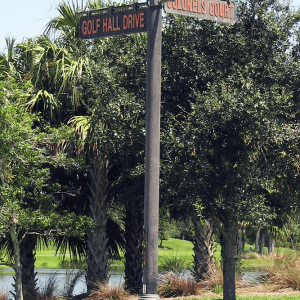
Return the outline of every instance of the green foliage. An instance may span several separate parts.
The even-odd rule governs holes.
[[[46,163],[46,143],[44,140],[45,136],[36,129],[32,129],[35,116],[30,114],[24,113],[20,107],[16,106],[13,101],[8,99],[9,94],[3,85],[0,92],[1,109],[0,118],[0,157],[1,165],[0,172],[1,184],[0,193],[1,205],[2,233],[7,232],[12,223],[29,230],[40,226],[43,231],[48,225],[49,219],[44,215],[50,215],[53,211],[51,204],[52,198],[49,192],[52,189],[47,184],[49,170],[42,165]],[[15,85],[16,95],[21,88]]]
[[[174,255],[172,256],[171,256],[164,258],[160,265],[160,270],[164,272],[167,272],[180,273],[187,269],[186,263],[185,263],[184,259],[178,257]]]
[[[190,222],[176,220],[171,218],[169,213],[167,213],[162,209],[161,209],[159,221],[159,234],[160,246],[162,246],[162,241],[170,238],[183,239],[187,238],[185,239],[192,241],[193,236],[191,235],[193,234],[190,229]]]
[[[297,149],[295,135],[299,129],[293,118],[296,110],[293,100],[293,84],[290,79],[290,73],[296,72],[297,64],[289,54],[289,37],[292,32],[286,26],[296,28],[299,15],[280,2],[243,1],[238,7],[239,21],[233,26],[173,16],[168,16],[164,33],[166,41],[164,68],[164,82],[167,90],[163,97],[163,106],[170,108],[165,117],[167,125],[164,132],[165,152],[169,164],[162,167],[162,174],[171,174],[167,181],[169,185],[168,192],[172,199],[178,199],[176,206],[172,204],[172,209],[184,210],[199,200],[204,207],[203,214],[208,215],[212,213],[218,218],[246,218],[264,223],[275,219],[277,206],[284,207],[280,202],[286,200],[278,198],[282,168],[272,162],[283,163],[283,151],[285,147]],[[185,166],[185,173],[180,170],[181,166]],[[287,13],[281,14],[281,9]]]
[[[193,259],[193,244],[189,241],[171,238],[168,240],[163,241],[163,247],[158,249],[158,256],[159,256],[158,260],[159,270],[166,260],[167,260],[171,257],[175,257],[175,263],[177,261],[176,260],[183,261],[185,262],[185,266],[186,268],[192,263]]]
[[[221,285],[216,285],[214,289],[215,292],[219,294],[222,294],[223,292],[223,286]]]
[[[297,209],[291,212],[291,214],[286,216],[286,221],[283,225],[281,229],[278,230],[276,242],[278,246],[288,247],[294,250],[299,250],[300,236],[300,217],[298,209]]]
[[[203,216],[211,216],[222,233],[222,222],[241,221],[248,220],[261,227],[272,222],[279,223],[284,210],[290,214],[290,206],[299,206],[299,161],[298,157],[299,119],[298,107],[299,89],[299,34],[298,30],[299,12],[292,11],[288,4],[278,1],[255,1],[240,1],[238,8],[238,20],[235,26],[170,15],[166,16],[163,30],[161,204],[169,214],[167,218],[161,218],[160,238],[179,237],[184,233],[193,236],[191,227],[171,220],[190,214],[197,203]],[[129,205],[128,196],[136,196],[134,200],[142,198],[142,182],[144,159],[144,142],[146,51],[146,34],[142,34],[91,41],[78,40],[78,1],[67,3],[63,1],[58,7],[60,15],[49,23],[45,33],[55,33],[52,37],[43,35],[14,47],[14,41],[9,41],[9,55],[0,57],[1,78],[10,79],[1,81],[0,145],[1,203],[2,215],[1,232],[7,231],[7,225],[17,220],[28,231],[38,229],[67,236],[76,235],[82,239],[87,231],[91,231],[92,223],[86,216],[88,204],[84,199],[88,190],[90,164],[98,153],[107,160],[109,173],[106,179],[110,188],[106,203],[112,203],[111,210],[117,207],[126,210]],[[297,219],[290,218],[283,229],[290,245],[296,249],[298,241]],[[165,258],[170,254],[171,243],[164,241],[165,249],[159,249]],[[87,3],[88,8],[99,8],[104,5],[100,0]],[[18,103],[32,113],[37,112],[36,116],[26,113],[18,107]],[[51,158],[49,149],[57,155]],[[63,192],[57,193],[61,183]],[[57,210],[65,217],[58,217]],[[193,252],[187,249],[187,257]],[[76,135],[71,135],[71,126]],[[184,250],[186,244],[180,242]]]
[[[53,131],[49,134],[40,131],[38,125],[40,116],[25,112],[20,104],[31,95],[32,86],[29,82],[21,83],[12,78],[8,80],[0,82],[0,102],[1,106],[0,119],[0,200],[1,220],[0,233],[2,238],[17,238],[19,244],[26,235],[45,236],[73,235],[79,238],[83,238],[88,230],[93,229],[93,223],[89,217],[76,215],[65,211],[61,215],[58,211],[58,203],[55,199],[55,195],[59,194],[60,188],[59,183],[50,181],[50,169],[54,165],[59,166],[67,164],[71,165],[75,164],[75,160],[70,161],[63,155],[51,156],[52,141],[55,134],[58,140],[62,135],[69,136],[71,132],[62,131],[58,132]],[[6,257],[11,266],[15,267],[17,256],[16,246],[13,251],[14,259]],[[1,252],[6,249],[3,243]]]

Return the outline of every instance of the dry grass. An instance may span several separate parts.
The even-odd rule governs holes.
[[[215,287],[219,287],[223,286],[223,273],[222,268],[220,264],[216,265],[214,264],[210,264],[209,267],[208,271],[205,275],[204,273],[204,280],[202,280],[199,284],[199,286],[201,289],[214,291],[217,288]]]
[[[278,290],[282,289],[291,288],[295,290],[300,290],[300,259],[299,255],[295,254],[289,254],[287,255],[281,255],[275,256],[273,265],[267,269],[267,274],[263,278],[268,284],[272,284]]]
[[[49,279],[45,282],[44,286],[39,289],[39,293],[37,297],[37,300],[56,300],[60,298],[54,296],[54,294],[58,287],[58,285],[56,277],[53,275],[48,278]]]
[[[3,292],[1,292],[0,295],[0,300],[8,300],[8,295]]]
[[[250,252],[246,254],[243,256],[247,259],[261,259],[262,257],[262,256],[255,252]]]
[[[50,296],[42,297],[38,295],[37,300],[58,300],[62,299],[62,298],[54,296]]]
[[[129,294],[128,292],[124,291],[122,285],[110,287],[107,282],[104,283],[98,283],[96,289],[93,290],[86,299],[87,300],[108,300],[106,299],[115,300],[124,300],[128,298]]]
[[[199,290],[199,285],[194,279],[190,277],[186,274],[182,275],[183,274],[177,274],[172,272],[168,272],[164,274],[159,276],[159,280],[158,295],[162,297],[173,297],[184,296],[197,295]]]

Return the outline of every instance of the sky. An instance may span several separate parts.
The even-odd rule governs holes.
[[[56,8],[58,3],[62,0],[0,0],[0,53],[5,52],[6,44],[5,37],[12,37],[16,38],[17,43],[22,42],[25,37],[30,38],[43,33],[46,25],[52,18],[58,15]],[[300,0],[292,0],[292,5],[300,8]]]

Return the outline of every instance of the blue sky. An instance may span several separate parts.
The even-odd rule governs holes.
[[[51,19],[53,17],[57,15],[56,9],[55,8],[60,1],[58,0],[0,0],[0,52],[4,52],[4,48],[6,47],[5,38],[9,36],[17,38],[17,42],[21,42],[24,37],[33,37],[43,32],[44,27]]]
[[[26,37],[33,37],[42,33],[46,25],[53,17],[57,16],[56,6],[61,1],[59,0],[0,0],[0,52],[4,52],[6,46],[5,41],[5,37],[15,37],[19,43]],[[292,0],[292,4],[300,8],[300,0]],[[81,0],[77,1],[81,4]]]

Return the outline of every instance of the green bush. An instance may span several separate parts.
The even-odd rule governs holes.
[[[174,256],[167,257],[163,259],[161,266],[161,270],[165,272],[169,272],[180,273],[186,270],[185,263],[184,259],[178,257],[173,255]]]

